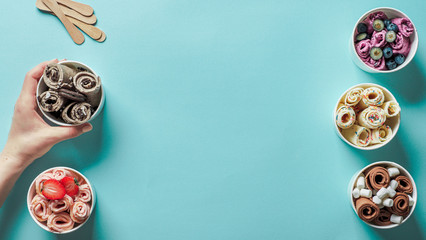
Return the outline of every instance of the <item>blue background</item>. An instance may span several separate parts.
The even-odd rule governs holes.
[[[422,183],[426,182],[426,147],[424,123],[426,119],[426,51],[423,43],[426,38],[425,13],[426,1],[370,1],[306,1],[240,0],[192,1],[143,0],[101,1],[84,1],[94,7],[99,27],[109,36],[103,44],[86,37],[86,42],[80,46],[74,44],[64,28],[56,18],[36,10],[34,1],[7,1],[0,10],[0,56],[1,60],[0,145],[5,145],[16,99],[20,92],[25,73],[40,62],[55,58],[77,60],[89,65],[102,77],[107,99],[103,114],[94,121],[94,130],[78,138],[58,144],[47,154],[33,163],[22,175],[0,211],[0,239],[302,239],[421,239],[426,237],[426,191]],[[401,226],[391,230],[375,230],[359,220],[350,206],[347,194],[347,186],[353,174],[368,164],[380,160],[396,161],[410,171],[418,186],[418,203],[413,216]],[[420,41],[419,48],[413,61],[402,71],[387,75],[365,73],[351,61],[348,46],[349,37],[357,19],[368,10],[385,5],[403,10],[417,26]],[[95,213],[84,227],[72,234],[57,236],[40,229],[29,215],[26,205],[26,194],[31,181],[41,172],[53,166],[68,166],[81,171],[95,186],[98,199]],[[401,127],[396,137],[384,148],[368,152],[354,149],[339,139],[334,130],[332,112],[337,100],[344,91],[353,85],[368,82],[376,83],[390,89],[402,107]]]

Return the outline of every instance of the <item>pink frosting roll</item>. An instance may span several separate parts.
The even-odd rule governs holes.
[[[406,57],[407,57],[409,53],[411,48],[411,44],[410,39],[404,36],[403,35],[401,32],[398,32],[396,36],[396,37],[395,41],[389,44],[390,46],[393,50],[393,54],[402,54]]]
[[[65,212],[60,212],[62,213],[54,213],[49,216],[47,222],[47,227],[53,231],[60,232],[62,232],[70,230],[74,227],[74,222],[71,218],[69,214]]]
[[[372,68],[380,70],[385,70],[387,69],[385,64],[385,60],[384,57],[380,58],[379,60],[375,60],[370,57],[367,58],[363,60],[365,64]]]
[[[356,51],[359,57],[363,59],[370,57],[371,44],[371,40],[369,39],[365,39],[367,40],[363,40],[357,43],[356,44]]]
[[[48,220],[48,218],[52,213],[51,209],[49,207],[49,203],[47,199],[38,195],[35,195],[31,202],[30,209],[34,216],[38,221],[43,222]]]
[[[53,174],[48,172],[49,173],[44,173],[44,174],[37,178],[35,183],[36,193],[44,198],[43,194],[41,192],[44,181],[48,180],[53,178]]]
[[[66,194],[62,199],[56,200],[52,200],[49,202],[49,206],[52,211],[52,212],[56,213],[68,211],[73,206],[74,202],[74,201],[70,196]]]
[[[382,30],[381,32],[376,32],[376,31],[372,34],[371,41],[371,46],[373,47],[377,47],[382,48],[387,44],[386,37],[386,30]]]
[[[372,26],[373,26],[373,24],[374,20],[379,19],[383,20],[388,19],[388,18],[385,13],[381,11],[376,11],[378,12],[371,13],[364,22],[367,26],[368,27],[367,32],[368,33],[370,34],[373,33],[374,30]]]
[[[390,21],[398,26],[399,31],[403,36],[409,38],[414,31],[414,27],[411,21],[407,18],[395,18]]]
[[[70,212],[70,215],[73,221],[77,223],[81,223],[85,221],[88,217],[90,213],[91,208],[90,207],[87,203],[81,202],[75,202]]]
[[[91,201],[91,192],[90,188],[88,184],[84,184],[80,186],[79,187],[79,194],[76,196],[75,201],[76,202],[83,202],[87,203],[87,202]]]

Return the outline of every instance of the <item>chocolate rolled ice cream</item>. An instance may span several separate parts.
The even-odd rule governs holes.
[[[361,219],[365,221],[370,222],[376,219],[379,215],[380,210],[376,204],[369,199],[367,198],[362,197],[356,200],[356,208],[358,215]]]
[[[41,87],[38,89],[43,89],[38,98],[39,105],[42,111],[48,113],[60,122],[76,125],[89,121],[99,106],[102,98],[101,80],[99,76],[95,75],[92,71],[72,62],[62,62],[64,63],[48,64],[45,69],[42,80],[46,87]]]

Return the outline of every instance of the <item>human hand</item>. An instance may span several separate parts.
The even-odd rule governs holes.
[[[53,147],[57,143],[72,138],[76,137],[88,131],[92,130],[92,124],[86,123],[78,126],[62,127],[57,126],[53,127],[46,123],[38,113],[38,107],[36,101],[36,91],[38,82],[47,64],[53,62],[57,63],[58,59],[41,63],[26,74],[21,93],[15,105],[14,113],[12,123],[7,142],[1,154],[7,157],[20,167],[24,168],[31,164],[36,159],[41,157]]]

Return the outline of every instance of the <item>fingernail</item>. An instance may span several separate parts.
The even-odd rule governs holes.
[[[85,133],[91,131],[93,127],[90,125],[86,125],[88,126],[83,127],[82,132]]]

